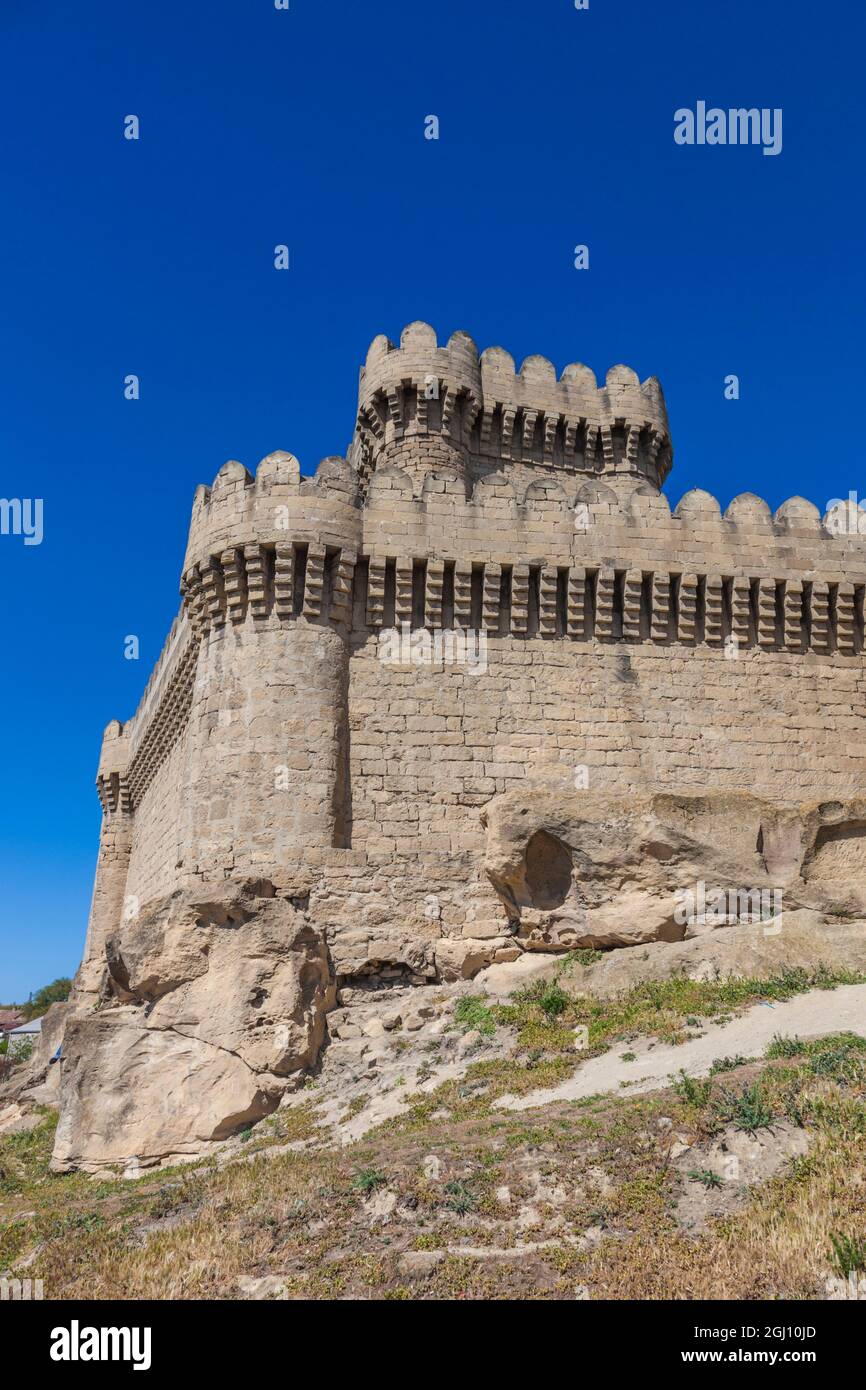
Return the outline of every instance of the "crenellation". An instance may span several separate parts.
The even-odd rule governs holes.
[[[574,567],[568,571],[567,586],[567,616],[566,633],[569,638],[578,640],[586,637],[587,591],[587,575],[584,567]]]
[[[440,559],[428,559],[426,569],[426,577],[424,611],[424,625],[432,629],[442,628],[445,624],[444,608],[445,563]]]
[[[757,641],[760,646],[769,649],[775,648],[780,640],[780,630],[778,618],[779,599],[779,586],[775,580],[767,579],[760,579],[757,584]]]
[[[317,620],[325,610],[326,551],[323,546],[309,546],[306,551],[304,566],[303,598],[301,612],[303,617],[308,621]]]
[[[471,563],[457,560],[454,566],[454,626],[463,629],[468,629],[472,622],[473,590],[473,569]]]
[[[245,545],[243,556],[246,576],[247,597],[251,612],[256,619],[262,620],[267,616],[268,604],[268,587],[271,552],[258,545]]]
[[[200,575],[203,592],[203,603],[205,623],[209,626],[220,627],[225,620],[227,606],[224,575],[222,566],[214,557],[210,557],[200,569]]]
[[[401,629],[405,626],[413,626],[414,609],[414,564],[412,559],[402,556],[395,560],[395,570],[394,626]]]
[[[353,604],[354,578],[357,559],[355,555],[341,551],[332,557],[330,604],[329,619],[339,626],[351,624]]]
[[[290,543],[283,542],[275,544],[274,557],[274,610],[279,621],[289,619],[294,613],[294,579],[295,557],[294,547]]]
[[[785,648],[799,652],[805,644],[804,585],[800,580],[786,580],[784,588],[784,622],[783,637]]]
[[[510,619],[510,633],[516,637],[524,637],[528,636],[530,569],[529,564],[515,564],[511,570]]]
[[[538,617],[539,633],[541,637],[551,639],[559,636],[564,627],[560,622],[560,570],[552,566],[542,566],[539,571],[539,610]]]
[[[677,607],[676,635],[679,642],[690,644],[698,640],[698,603],[700,584],[699,575],[690,573],[680,575],[676,589]]]
[[[235,623],[243,621],[246,612],[247,598],[246,567],[241,551],[233,548],[224,552],[220,559],[222,573],[225,602],[225,614],[229,621]]]
[[[370,557],[368,568],[368,582],[366,612],[366,625],[371,628],[378,628],[384,625],[385,589],[386,583],[386,562],[382,558]]]
[[[672,588],[676,581],[676,576],[661,575],[655,573],[651,574],[651,621],[650,636],[654,643],[666,643],[670,641],[671,633],[671,596]]]

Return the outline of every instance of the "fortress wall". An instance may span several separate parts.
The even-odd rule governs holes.
[[[461,667],[384,666],[371,640],[353,655],[350,673],[354,846],[374,853],[481,852],[479,809],[492,796],[527,784],[571,791],[579,784],[603,794],[658,789],[744,788],[779,802],[858,795],[866,777],[866,742],[861,735],[866,678],[859,658],[744,649],[732,660],[723,650],[703,646],[687,649],[657,646],[491,638],[487,645],[488,671],[474,675]]]
[[[745,773],[731,747],[752,743],[749,773],[769,795],[810,793],[821,766],[836,795],[848,791],[861,763],[837,748],[839,734],[858,728],[866,582],[866,546],[861,535],[830,535],[811,505],[794,498],[772,518],[764,502],[748,495],[735,499],[724,516],[708,494],[690,492],[672,517],[665,499],[641,488],[624,502],[603,484],[576,481],[569,495],[557,480],[493,475],[478,480],[469,499],[463,479],[428,475],[420,486],[397,469],[375,474],[362,511],[347,502],[344,464],[329,460],[280,505],[286,528],[274,533],[273,487],[228,466],[198,508],[184,579],[186,603],[134,719],[123,730],[128,768],[120,778],[135,806],[134,884],[164,883],[175,771],[159,771],[186,729],[182,840],[193,847],[196,871],[262,865],[302,845],[365,845],[403,849],[422,841],[442,851],[478,844],[476,818],[455,816],[453,806],[474,807],[527,777],[559,776],[559,764],[606,765],[619,786],[672,778],[691,786],[710,774],[733,786]],[[488,673],[383,667],[375,651],[379,632],[406,624],[410,630],[481,630],[488,644]],[[157,828],[147,822],[162,796],[167,808]],[[382,740],[397,738],[402,747],[382,761]],[[350,632],[356,654],[349,677],[346,648]],[[241,533],[230,531],[240,508]]]
[[[172,695],[179,683],[179,673],[188,667],[193,636],[187,614],[181,609],[172,624],[159,656],[154,666],[135,714],[122,728],[128,744],[128,763],[138,758],[140,768],[145,761],[145,749],[149,741],[154,741],[161,730],[160,714],[172,703]]]
[[[468,938],[484,940],[501,937],[508,924],[502,904],[494,892],[477,855],[443,853],[420,844],[404,855],[394,852],[334,851],[325,859],[311,860],[309,850],[300,857],[312,885],[309,902],[314,920],[326,930],[337,974],[355,974],[353,967],[377,958],[377,943],[385,939],[419,946],[421,955],[430,959],[430,948],[443,937],[451,939]]]
[[[866,581],[863,538],[828,534],[813,506],[794,498],[772,518],[764,502],[748,495],[735,499],[724,516],[708,494],[690,492],[672,517],[665,499],[641,489],[624,502],[603,484],[576,482],[569,497],[557,480],[490,476],[477,481],[468,499],[464,479],[428,475],[421,486],[396,469],[374,475],[363,511],[347,506],[341,462],[331,460],[285,504],[288,528],[275,534],[269,490],[224,468],[206,502],[198,503],[197,560],[185,571],[187,625],[201,644],[194,694],[191,662],[175,656],[159,702],[149,695],[150,725],[136,715],[132,784],[138,805],[146,789],[141,750],[192,719],[183,839],[195,848],[196,872],[240,865],[252,870],[303,845],[363,845],[380,852],[478,847],[477,815],[461,813],[525,779],[574,778],[573,766],[606,766],[610,790],[675,779],[680,786],[700,785],[709,775],[733,787],[746,775],[770,795],[810,796],[819,769],[838,795],[851,790],[861,762],[837,745],[857,728]],[[405,623],[409,630],[481,630],[487,642],[488,673],[381,665],[377,634]],[[228,547],[230,517],[241,502],[247,541]],[[350,629],[355,656],[348,671],[345,649]],[[740,755],[742,743],[752,745],[746,768]]]
[[[79,996],[98,997],[105,968],[105,942],[120,922],[123,908],[128,866],[133,838],[133,817],[124,811],[104,806],[97,863],[85,944],[76,986]]]
[[[398,347],[381,335],[373,341],[360,376],[358,413],[351,455],[357,464],[362,486],[374,471],[395,462],[420,479],[438,459],[450,455],[457,471],[474,478],[490,471],[500,460],[521,461],[547,469],[593,473],[625,471],[660,485],[670,468],[671,452],[666,410],[660,385],[654,377],[641,383],[635,372],[624,366],[611,367],[601,388],[592,370],[580,363],[569,364],[558,378],[550,360],[533,354],[516,371],[513,357],[499,347],[480,353],[466,333],[457,333],[441,348],[430,325],[415,322],[404,329]]]
[[[142,906],[154,898],[169,893],[175,888],[184,858],[181,830],[181,814],[184,797],[184,774],[188,750],[188,738],[185,733],[170,749],[149,783],[147,789],[135,808],[134,833],[125,890],[125,898]]]

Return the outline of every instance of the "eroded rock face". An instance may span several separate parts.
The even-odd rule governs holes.
[[[52,1059],[63,1039],[66,1020],[74,1006],[69,1002],[65,1001],[51,1006],[43,1017],[41,1030],[36,1039],[32,1055],[28,1062],[13,1072],[11,1079],[0,1088],[3,1099],[14,1100],[20,1098],[38,1105],[56,1106],[59,1094],[60,1070],[57,1065],[52,1065]]]
[[[813,910],[803,909],[784,913],[777,924],[742,924],[674,943],[650,943],[638,950],[613,950],[586,967],[563,960],[560,954],[525,953],[514,963],[495,964],[477,975],[472,985],[502,999],[514,990],[544,980],[554,980],[568,993],[608,999],[620,996],[647,982],[681,978],[708,982],[730,978],[771,978],[793,968],[813,974],[822,966],[831,971],[866,972],[866,922],[829,920]]]
[[[384,926],[378,929],[362,928],[340,932],[331,943],[332,959],[336,974],[341,977],[361,976],[367,974],[376,974],[384,968],[404,972],[420,980],[433,980],[436,975],[433,939],[413,938],[395,926],[390,931]]]
[[[527,790],[496,797],[482,815],[487,832],[485,868],[524,949],[552,952],[581,947],[609,948],[658,941],[676,942],[753,915],[759,917],[804,907],[847,917],[866,913],[866,820],[863,803],[825,803],[796,808],[778,808],[747,793],[667,794],[630,798],[600,797],[588,792],[566,795]]]
[[[109,976],[117,1001],[112,1006],[72,1015],[66,1026],[59,1126],[52,1166],[93,1168],[136,1159],[146,1164],[174,1156],[193,1154],[275,1109],[296,1072],[314,1063],[325,1034],[325,1013],[335,1000],[325,939],[304,914],[274,894],[271,885],[236,886],[227,883],[193,901],[179,893],[153,904],[105,944]]]

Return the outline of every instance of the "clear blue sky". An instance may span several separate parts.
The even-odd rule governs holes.
[[[79,963],[100,826],[93,781],[103,725],[132,714],[177,606],[177,585],[193,491],[231,457],[251,467],[277,447],[297,453],[306,472],[349,443],[358,368],[370,338],[422,317],[444,337],[463,327],[479,345],[586,362],[600,374],[617,361],[663,380],[676,452],[669,494],[704,485],[726,503],[741,490],[759,492],[773,507],[797,492],[819,503],[866,487],[859,420],[864,366],[863,3],[795,0],[594,0],[580,13],[570,0],[354,0],[293,0],[287,13],[268,0],[3,1],[0,19],[2,139],[0,496],[45,499],[42,546],[0,535],[0,616],[3,650],[0,834],[0,1000],[19,998]],[[702,99],[713,105],[783,108],[783,152],[675,145],[673,111]],[[574,244],[590,245],[590,272],[573,269]],[[275,244],[290,245],[291,271],[273,270]],[[141,376],[141,400],[123,400],[125,374]],[[741,376],[741,400],[724,401],[725,374]],[[140,116],[141,140],[123,140],[123,116]],[[141,661],[124,660],[123,638],[140,636]],[[426,115],[440,117],[439,142],[422,138]]]

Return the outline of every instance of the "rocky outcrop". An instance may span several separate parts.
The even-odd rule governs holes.
[[[611,999],[647,982],[679,978],[703,981],[737,978],[769,979],[796,968],[814,974],[823,966],[827,971],[866,974],[866,921],[844,922],[805,910],[785,912],[777,923],[738,925],[674,943],[650,943],[640,949],[612,951],[588,967],[554,954],[525,953],[514,964],[496,964],[478,974],[474,986],[503,999],[516,989],[545,980],[555,980],[566,993]]]
[[[10,1101],[19,1099],[39,1105],[56,1105],[59,1093],[60,1074],[58,1066],[52,1064],[52,1060],[62,1042],[66,1020],[73,1006],[68,1000],[51,1006],[42,1018],[41,1030],[36,1037],[33,1053],[27,1062],[14,1070],[10,1078],[2,1087],[2,1098]]]
[[[866,915],[866,803],[823,803],[797,808],[778,808],[747,793],[667,794],[628,798],[522,790],[494,798],[481,815],[487,830],[485,868],[524,949],[551,952],[583,947],[609,948],[659,941],[674,942],[747,919],[764,920],[801,907],[841,916]]]
[[[106,942],[108,977],[115,1000],[109,1007],[72,1013],[65,1030],[60,1114],[53,1166],[60,1170],[137,1162],[148,1164],[198,1152],[273,1111],[297,1074],[314,1063],[325,1034],[325,1013],[335,998],[325,940],[306,915],[275,894],[271,884],[225,884],[192,900],[179,893],[153,904]]]

